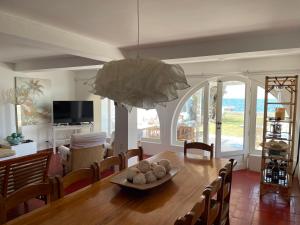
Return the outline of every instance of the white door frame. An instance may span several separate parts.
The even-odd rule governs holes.
[[[217,90],[216,119],[216,142],[215,140],[216,145],[215,147],[216,157],[221,157],[238,156],[245,155],[249,150],[249,133],[250,107],[251,100],[250,89],[250,83],[249,79],[238,76],[228,76],[224,77],[220,77],[216,78],[217,82]],[[227,81],[239,81],[244,83],[245,85],[245,98],[244,121],[244,136],[243,134],[244,141],[243,150],[233,151],[221,152],[221,124],[217,124],[217,123],[222,121],[222,109],[223,87],[223,83]],[[219,125],[220,129],[217,129]]]

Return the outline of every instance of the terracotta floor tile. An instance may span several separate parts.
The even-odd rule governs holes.
[[[230,225],[252,225],[252,222],[251,221],[247,221],[243,219],[235,218],[231,218],[230,221]]]
[[[260,198],[259,191],[260,176],[259,173],[247,171],[248,170],[241,170],[239,171],[235,171],[233,177],[232,193],[230,213],[231,224],[248,225],[246,224],[255,225],[300,225],[300,190],[297,179],[294,179],[293,187],[291,191],[290,203],[278,195],[270,193],[265,195]]]

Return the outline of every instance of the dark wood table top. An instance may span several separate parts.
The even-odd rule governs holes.
[[[147,159],[153,161],[158,161],[161,159],[169,159],[174,166],[178,166],[180,170],[176,176],[170,181],[154,189],[145,192],[123,189],[117,185],[110,183],[110,177],[104,179],[45,206],[8,222],[9,225],[23,225],[27,224],[46,225],[56,225],[54,224],[73,225],[135,225],[139,224],[146,225],[172,225],[178,216],[182,216],[192,208],[201,195],[205,187],[218,177],[218,171],[229,161],[226,159],[220,159],[214,158],[212,161],[203,159],[195,155],[189,155],[185,158],[183,154],[166,151]]]

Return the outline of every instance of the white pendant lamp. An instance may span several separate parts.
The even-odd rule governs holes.
[[[98,71],[95,82],[93,86],[94,88],[93,93],[102,97],[106,97],[130,109],[133,107],[148,109],[152,109],[159,105],[165,105],[165,103],[172,101],[178,98],[178,90],[182,90],[190,87],[187,81],[183,70],[181,66],[172,64],[167,64],[159,60],[154,59],[140,58],[139,53],[139,0],[137,0],[138,35],[138,52],[136,58],[132,58],[108,62],[103,65],[103,68]]]

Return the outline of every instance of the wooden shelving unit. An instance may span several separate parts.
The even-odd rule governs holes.
[[[265,94],[264,117],[263,142],[262,147],[261,175],[260,190],[260,197],[269,192],[281,194],[283,197],[288,199],[290,195],[290,188],[292,184],[292,178],[294,151],[295,128],[297,101],[297,92],[298,76],[285,76],[271,77],[267,76],[265,80]],[[276,116],[276,108],[285,108],[285,116],[284,118]],[[271,96],[276,95],[280,97],[276,103]],[[277,143],[281,143],[281,146],[287,146],[284,148],[278,148]]]

